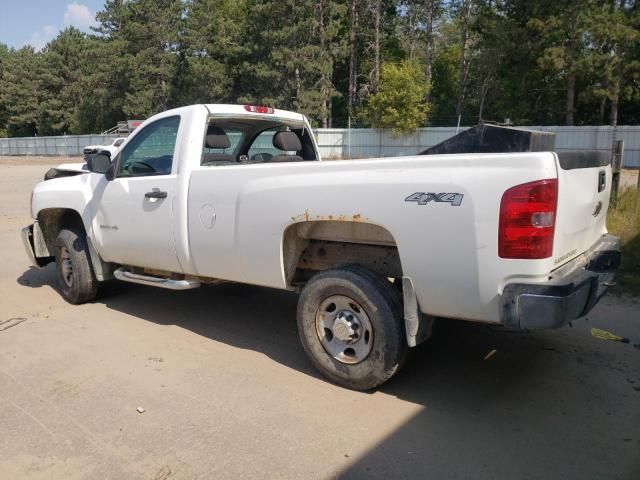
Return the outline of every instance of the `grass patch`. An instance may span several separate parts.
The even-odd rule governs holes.
[[[629,293],[640,297],[640,192],[634,188],[620,189],[618,200],[618,207],[609,209],[607,220],[607,226],[610,233],[621,238],[622,246],[622,263],[616,279],[618,284],[615,291]]]

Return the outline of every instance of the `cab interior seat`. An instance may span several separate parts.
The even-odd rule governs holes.
[[[298,154],[302,149],[302,144],[297,134],[292,131],[279,131],[273,137],[273,146],[279,150],[283,150],[283,153],[275,156],[268,160],[269,163],[296,162],[303,161],[303,158]],[[284,153],[288,151],[297,153],[291,155]]]
[[[225,150],[231,147],[231,143],[228,136],[222,128],[216,126],[210,125],[207,130],[207,134],[205,138],[205,146],[207,149],[218,150]],[[205,153],[202,161],[203,165],[215,163],[217,164],[222,163],[236,163],[236,159],[234,155],[221,152],[220,153],[215,152]]]

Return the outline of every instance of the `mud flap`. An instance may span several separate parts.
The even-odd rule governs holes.
[[[409,277],[402,277],[405,328],[406,332],[407,343],[409,347],[414,347],[428,339],[431,335],[432,327],[434,320],[433,316],[422,313],[419,308],[417,299],[411,278]]]

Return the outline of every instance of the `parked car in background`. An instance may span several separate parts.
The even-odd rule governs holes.
[[[67,163],[51,168],[45,173],[44,180],[49,180],[57,178],[73,176],[87,172],[87,161],[98,153],[104,153],[111,157],[116,153],[121,145],[125,142],[126,138],[124,137],[118,137],[110,145],[89,145],[83,148],[84,159],[84,163]]]
[[[83,152],[85,156],[95,154],[101,152],[105,152],[112,156],[127,139],[124,137],[119,137],[114,140],[111,144],[107,145],[89,145],[83,148]]]

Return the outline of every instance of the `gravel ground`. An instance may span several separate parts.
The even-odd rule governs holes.
[[[83,157],[81,156],[73,156],[69,157],[63,156],[0,156],[0,166],[5,165],[19,165],[30,166],[34,165],[39,166],[43,165],[52,166],[59,165],[65,163],[75,163],[84,162]]]
[[[29,192],[51,163],[25,159],[21,162],[0,160],[0,241],[4,248],[0,265],[0,479],[81,479],[306,478],[569,479],[640,479],[640,348],[640,298],[606,296],[587,319],[574,322],[573,328],[523,334],[462,322],[440,322],[432,341],[415,349],[402,373],[375,393],[357,393],[326,383],[311,367],[297,341],[295,326],[295,294],[233,283],[178,293],[110,282],[95,303],[73,307],[59,298],[52,267],[41,270],[30,268],[18,232],[28,222]],[[629,343],[600,340],[590,336],[592,326],[629,338]]]

